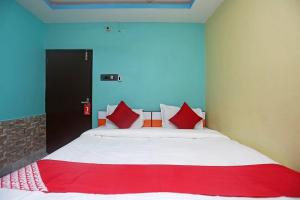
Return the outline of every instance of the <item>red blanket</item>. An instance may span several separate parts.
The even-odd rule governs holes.
[[[43,181],[49,192],[73,192],[103,194],[147,193],[150,192],[170,192],[196,194],[217,196],[240,197],[277,197],[281,196],[294,197],[300,197],[300,173],[294,171],[282,166],[274,164],[267,164],[240,166],[194,166],[172,165],[133,165],[97,164],[79,163],[50,160],[42,160],[37,162],[40,174]]]

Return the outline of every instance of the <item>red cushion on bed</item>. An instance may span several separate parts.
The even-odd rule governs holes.
[[[202,118],[195,113],[188,105],[187,103],[184,103],[178,112],[171,118],[168,120],[171,122],[178,128],[181,129],[194,129],[195,126]]]
[[[131,125],[138,119],[139,115],[139,114],[136,113],[122,101],[118,104],[118,105],[114,111],[111,115],[107,116],[107,120],[108,119],[114,123],[117,127],[123,129],[130,128]]]

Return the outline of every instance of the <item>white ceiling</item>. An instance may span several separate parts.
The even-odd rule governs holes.
[[[184,22],[205,23],[207,20],[214,12],[217,8],[224,0],[195,0],[195,1],[191,9],[175,9],[153,8],[116,8],[108,9],[110,8],[100,9],[51,9],[44,0],[16,0],[23,6],[30,11],[44,22],[47,23],[65,23],[88,22]]]

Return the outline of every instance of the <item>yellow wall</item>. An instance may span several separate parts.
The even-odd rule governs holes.
[[[207,102],[208,124],[210,128],[216,129],[245,144],[256,149],[277,161],[300,171],[300,0],[224,0],[223,4],[218,8],[216,12],[208,21],[206,25],[207,67]]]

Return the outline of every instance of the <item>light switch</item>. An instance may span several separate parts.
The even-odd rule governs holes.
[[[120,76],[117,74],[101,74],[100,79],[102,81],[119,81]]]

